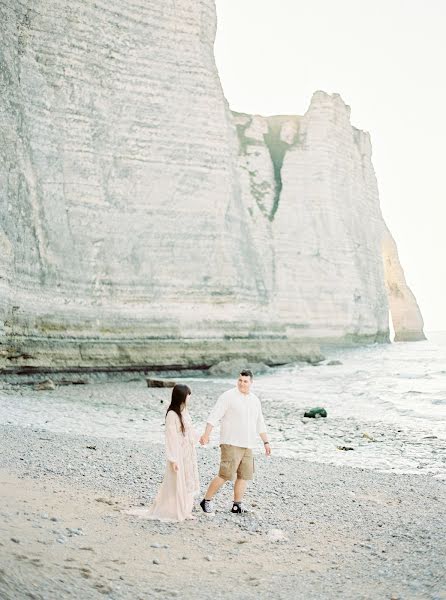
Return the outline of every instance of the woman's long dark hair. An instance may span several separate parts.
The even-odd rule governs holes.
[[[187,385],[183,384],[176,384],[172,391],[171,401],[169,406],[166,412],[166,417],[169,411],[175,412],[178,416],[180,420],[182,433],[184,434],[185,430],[181,410],[183,404],[185,404],[187,396],[191,394],[191,390]]]

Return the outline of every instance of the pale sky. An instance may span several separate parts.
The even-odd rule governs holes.
[[[218,24],[215,54],[224,92],[233,110],[262,114],[305,114],[314,91],[338,92],[352,110],[352,124],[371,133],[373,149],[373,161],[378,180],[382,211],[396,242],[407,280],[416,296],[424,317],[426,330],[446,330],[446,234],[446,152],[446,0],[230,0],[217,0]]]

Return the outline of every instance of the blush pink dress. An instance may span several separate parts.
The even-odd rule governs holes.
[[[165,521],[180,521],[193,518],[192,512],[195,498],[199,493],[199,478],[197,461],[196,446],[199,437],[194,430],[192,421],[187,409],[183,409],[182,414],[185,430],[184,435],[181,430],[180,419],[175,412],[169,411],[166,417],[165,434],[165,442],[167,463],[163,481],[152,505],[148,508],[136,508],[124,511],[128,514],[148,519],[155,519]],[[175,472],[171,463],[178,464],[179,470]]]

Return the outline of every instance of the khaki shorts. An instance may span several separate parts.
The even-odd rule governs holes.
[[[218,476],[226,480],[234,480],[237,474],[237,479],[249,480],[253,480],[254,468],[254,461],[252,449],[225,444],[220,444],[221,454],[221,461]]]

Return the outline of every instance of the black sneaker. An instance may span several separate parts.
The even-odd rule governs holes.
[[[233,504],[232,508],[230,512],[234,514],[246,514],[250,512],[250,511],[245,508],[241,503],[233,503]]]
[[[204,497],[200,503],[200,505],[204,513],[209,514],[213,514],[214,512],[213,504],[212,500],[206,500]]]

